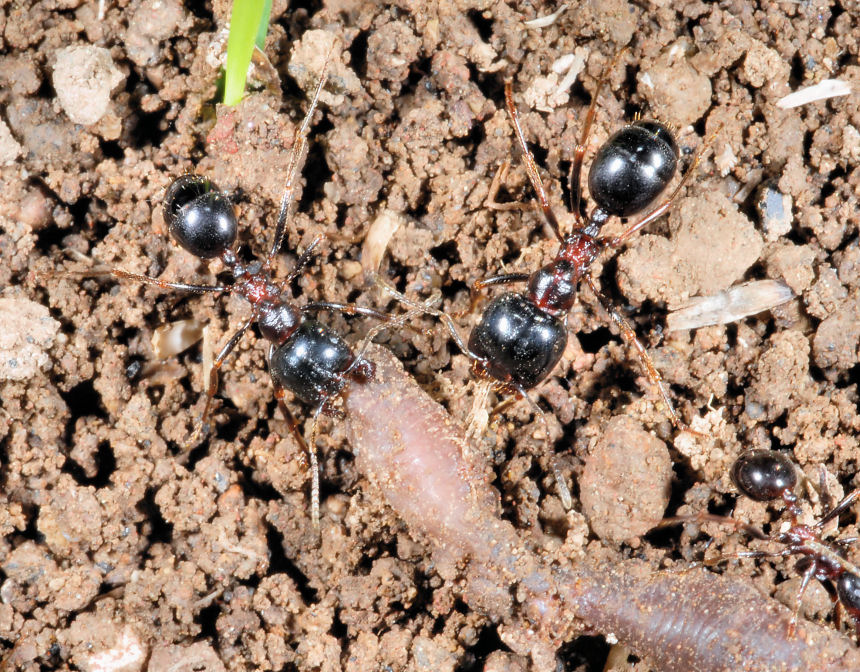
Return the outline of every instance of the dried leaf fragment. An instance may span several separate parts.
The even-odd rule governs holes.
[[[826,79],[812,86],[805,87],[785,96],[776,102],[777,106],[783,109],[793,108],[813,102],[839,96],[848,95],[852,92],[850,84],[844,81],[836,79]]]
[[[709,296],[692,298],[681,308],[669,314],[667,318],[668,331],[688,330],[706,326],[729,323],[768,310],[788,301],[795,296],[792,290],[781,280],[769,280],[754,281],[731,287],[726,290]]]

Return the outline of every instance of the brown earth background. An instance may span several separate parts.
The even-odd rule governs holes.
[[[632,322],[671,387],[680,415],[707,435],[701,440],[675,432],[641,368],[586,289],[568,320],[571,336],[561,367],[533,393],[549,416],[552,441],[574,493],[574,510],[564,512],[541,448],[544,429],[525,402],[508,407],[476,443],[494,466],[505,516],[549,554],[645,559],[658,569],[748,548],[727,529],[646,531],[661,516],[709,510],[769,526],[780,510],[736,498],[728,477],[729,466],[744,448],[785,448],[816,486],[823,477],[835,498],[857,485],[860,312],[860,99],[857,94],[783,111],[774,103],[797,88],[836,77],[860,92],[860,5],[856,2],[628,2],[613,0],[573,3],[550,25],[536,29],[523,23],[557,10],[553,3],[451,0],[384,3],[345,0],[302,5],[275,0],[265,51],[279,77],[257,68],[258,87],[235,109],[214,103],[230,10],[228,2],[105,1],[59,0],[0,2],[0,535],[0,657],[6,670],[527,670],[529,662],[508,652],[488,619],[469,610],[434,572],[429,554],[355,471],[341,420],[325,419],[319,435],[323,487],[321,544],[310,522],[308,462],[276,409],[259,334],[249,333],[223,372],[210,435],[188,451],[181,448],[200,410],[204,365],[248,313],[240,299],[186,296],[104,279],[57,274],[111,265],[173,281],[211,282],[221,268],[201,262],[169,241],[159,202],[168,183],[186,170],[208,175],[237,202],[243,255],[268,246],[290,149],[327,50],[335,43],[329,83],[312,127],[301,196],[275,271],[282,278],[316,234],[329,237],[320,255],[293,287],[298,301],[353,301],[379,309],[401,310],[368,281],[370,227],[396,227],[381,265],[385,278],[413,297],[441,289],[446,312],[466,309],[472,281],[498,272],[534,270],[557,250],[535,210],[494,211],[484,205],[497,167],[511,157],[497,200],[527,202],[533,198],[504,108],[503,81],[511,77],[523,125],[563,227],[571,226],[562,185],[595,82],[616,50],[630,45],[600,98],[590,150],[639,113],[674,124],[685,165],[706,135],[724,125],[673,211],[591,269],[599,284]],[[475,393],[468,362],[434,318],[379,338],[456,418],[467,418]],[[669,333],[665,316],[689,298],[765,277],[782,280],[796,296],[780,307],[731,324]],[[746,561],[720,568],[792,607],[799,579],[793,561]],[[612,647],[596,635],[577,639],[559,652],[559,670],[602,670]],[[196,335],[179,354],[159,358],[152,333],[182,319]],[[814,582],[802,606],[804,618],[833,621],[830,597]],[[335,315],[329,322],[356,343],[374,323]],[[569,91],[558,91],[572,56],[583,67]],[[107,50],[85,76],[90,51],[64,48],[91,44]],[[647,663],[616,655],[613,669],[648,670]],[[457,320],[464,335],[478,313]],[[856,515],[839,532],[857,534]]]

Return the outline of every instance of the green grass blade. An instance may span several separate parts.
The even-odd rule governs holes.
[[[258,26],[257,35],[255,41],[257,48],[263,51],[265,44],[265,40],[268,30],[269,21],[271,12],[272,0],[263,0],[263,6]]]
[[[240,101],[243,95],[248,71],[255,43],[261,30],[263,30],[263,40],[268,26],[268,12],[265,13],[265,24],[260,23],[268,0],[234,0],[231,16],[230,30],[227,47],[227,61],[225,70],[224,103],[228,105],[235,105]]]

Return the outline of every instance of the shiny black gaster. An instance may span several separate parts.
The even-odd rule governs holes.
[[[314,321],[307,320],[302,322],[293,335],[282,344],[274,348],[269,359],[270,372],[276,383],[282,387],[289,390],[305,403],[316,405],[337,395],[345,385],[343,374],[353,362],[354,357],[348,344],[332,330]]]
[[[474,356],[481,360],[481,365],[491,377],[503,383],[512,383],[519,388],[530,389],[546,378],[561,358],[567,344],[567,332],[563,321],[540,309],[521,294],[505,293],[495,298],[486,308],[479,323],[470,334],[469,347]]]
[[[218,190],[208,178],[187,174],[175,179],[165,194],[163,212],[171,235],[185,250],[198,257],[207,259],[220,256],[232,247],[237,238],[238,226],[232,204],[227,196]]]

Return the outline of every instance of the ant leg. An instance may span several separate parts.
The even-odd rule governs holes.
[[[415,303],[413,309],[393,319],[390,315],[383,314],[385,321],[369,330],[357,349],[353,361],[343,372],[341,376],[345,378],[366,361],[363,357],[369,346],[375,337],[384,330],[401,325],[417,315],[433,311],[432,304],[441,299],[441,293],[436,289],[424,303]]]
[[[756,559],[770,557],[785,557],[793,554],[793,550],[788,549],[774,552],[770,551],[744,551],[720,556],[710,559],[706,559],[700,562],[691,563],[691,566],[686,567],[679,570],[672,570],[676,573],[683,573],[697,567],[714,567],[729,560],[738,559]]]
[[[521,148],[527,173],[537,196],[539,204],[545,219],[559,240],[563,239],[558,222],[551,208],[533,156],[528,147],[522,130],[514,101],[511,81],[507,80],[505,84],[505,95],[507,108]]]
[[[590,275],[586,273],[585,278],[589,287],[621,331],[623,337],[627,343],[635,348],[638,357],[648,377],[654,385],[656,385],[667,407],[668,413],[673,424],[679,430],[686,431],[701,437],[701,433],[691,429],[678,415],[661,375],[656,369],[650,356],[643,345],[637,337],[631,325],[612,305],[608,298],[599,291]]]
[[[301,307],[302,313],[328,310],[329,311],[337,311],[350,316],[359,315],[376,318],[388,323],[394,319],[391,315],[369,308],[362,307],[351,304],[347,304],[335,302],[311,302]]]
[[[488,287],[528,281],[531,276],[529,273],[509,273],[490,277],[475,281],[472,288],[474,292],[478,292]]]
[[[484,202],[484,206],[489,209],[500,211],[527,210],[533,208],[531,203],[512,202],[502,203],[495,200],[502,183],[506,177],[511,164],[510,158],[506,158],[502,163],[494,176],[489,189],[487,197]]]
[[[589,135],[596,113],[597,100],[602,89],[622,54],[628,51],[626,47],[617,52],[597,82],[581,133],[579,141],[575,147],[573,160],[568,175],[568,188],[570,196],[570,207],[576,219],[578,225],[582,226],[583,218],[581,210],[581,171]]]
[[[820,528],[849,508],[860,496],[860,488],[857,488],[844,497],[837,505],[823,516],[813,527]]]
[[[568,510],[572,509],[572,497],[561,470],[557,456],[550,446],[549,437],[549,425],[544,412],[540,407],[535,400],[530,397],[525,389],[520,386],[516,386],[516,390],[522,397],[526,399],[532,408],[538,415],[544,427],[544,434],[543,447],[544,455],[549,462],[550,468],[553,473],[564,509]]]
[[[818,567],[817,563],[814,559],[809,567],[803,574],[801,582],[796,594],[796,599],[795,608],[791,619],[789,623],[788,632],[788,638],[793,638],[799,617],[802,598],[806,590]]]
[[[327,237],[323,234],[319,234],[314,238],[310,244],[304,251],[298,259],[294,268],[281,283],[281,291],[285,291],[289,286],[302,272],[316,252],[316,250],[319,246]]]
[[[315,529],[319,532],[319,468],[315,446],[312,449],[300,431],[298,422],[285,403],[285,389],[273,380],[275,391],[275,397],[279,407],[287,422],[292,433],[300,447],[305,451],[309,460],[312,480],[311,495],[312,520]],[[318,415],[320,406],[314,417]]]
[[[316,408],[313,415],[310,437],[308,444],[308,449],[310,458],[312,473],[311,503],[312,507],[312,523],[315,530],[319,535],[320,529],[320,472],[317,454],[317,448],[315,442],[319,418],[326,406],[328,399],[324,399]]]
[[[654,209],[618,236],[610,239],[600,239],[606,248],[614,248],[619,246],[630,237],[645,226],[662,216],[672,205],[678,196],[681,190],[695,171],[705,151],[713,141],[718,133],[722,130],[724,124],[720,124],[718,128],[706,138],[694,157],[693,161],[668,199]]]
[[[282,245],[286,230],[288,214],[295,196],[295,182],[300,164],[307,147],[307,138],[310,122],[318,103],[320,95],[327,79],[331,55],[331,51],[326,58],[320,78],[309,108],[303,121],[296,133],[287,168],[287,173],[272,245],[264,263],[264,268],[269,268],[275,255]]]
[[[504,411],[516,400],[512,397],[508,397],[495,405],[490,411],[488,415],[490,420]]]
[[[362,356],[373,339],[381,332],[389,328],[403,324],[413,317],[427,310],[432,310],[432,304],[440,299],[442,294],[437,291],[432,294],[426,302],[400,316],[394,317],[390,314],[372,309],[354,305],[334,302],[313,302],[301,307],[302,313],[321,310],[339,311],[347,315],[361,315],[379,319],[382,323],[369,330],[359,347],[359,351],[348,368],[341,374],[344,378],[362,363]]]
[[[439,309],[432,308],[428,305],[429,301],[425,303],[414,301],[403,294],[377,277],[376,284],[384,291],[400,302],[423,313],[436,317],[442,321],[446,326],[459,349],[472,360],[479,363],[484,361],[472,352],[466,343],[459,334],[451,317]]]
[[[472,286],[470,292],[470,303],[467,310],[456,312],[453,316],[458,319],[474,311],[480,299],[480,292],[489,287],[528,281],[531,274],[523,273],[510,273],[493,276],[475,281]]]
[[[109,275],[121,280],[130,280],[145,285],[157,287],[161,289],[183,291],[200,294],[205,293],[212,293],[229,292],[231,288],[227,286],[205,285],[199,285],[169,282],[148,276],[129,272],[119,269],[107,269],[102,271],[98,270],[84,271],[62,271],[57,274],[62,276],[83,278]]]
[[[834,623],[836,631],[841,631],[842,623],[841,613],[842,611],[841,607],[842,607],[841,603],[835,593],[830,594],[831,601],[834,608]]]
[[[738,530],[745,532],[752,537],[761,540],[768,540],[771,538],[760,529],[750,524],[743,522],[731,517],[717,515],[705,512],[698,512],[700,513],[688,515],[668,517],[661,520],[654,529],[671,525],[689,523],[698,524],[708,522],[729,525]]]
[[[712,567],[729,560],[738,559],[756,559],[772,557],[785,557],[793,554],[792,549],[784,549],[780,551],[743,551],[726,555],[722,555],[713,559],[704,561],[703,566]]]
[[[242,325],[231,337],[218,354],[212,364],[209,374],[209,381],[203,411],[194,429],[186,442],[185,446],[188,450],[194,442],[198,439],[203,430],[204,424],[208,415],[211,403],[218,386],[218,372],[226,359],[240,341],[249,327],[253,324],[255,318],[253,317],[246,320]]]

